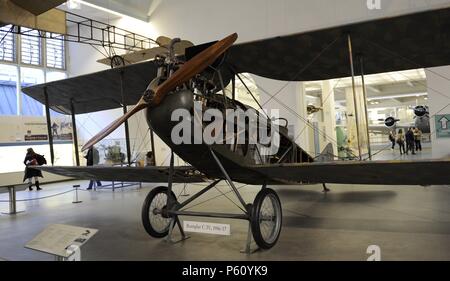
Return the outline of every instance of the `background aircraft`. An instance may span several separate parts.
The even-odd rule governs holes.
[[[369,131],[372,132],[383,133],[387,135],[392,131],[397,131],[400,129],[406,130],[412,127],[418,128],[425,134],[430,134],[430,124],[428,108],[427,106],[418,106],[413,108],[415,116],[413,121],[412,119],[411,122],[405,122],[399,119],[393,117],[389,117],[385,119],[380,119],[377,121],[383,122],[383,125],[369,125]]]

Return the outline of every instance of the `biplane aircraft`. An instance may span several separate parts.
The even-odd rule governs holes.
[[[245,109],[250,107],[225,94],[224,88],[245,72],[277,80],[294,81],[322,80],[363,74],[363,68],[355,69],[346,64],[353,55],[364,58],[364,74],[370,74],[438,66],[450,64],[450,8],[395,17],[233,45],[237,38],[237,34],[232,34],[219,41],[187,48],[184,58],[167,56],[144,62],[26,88],[24,92],[54,110],[64,114],[85,113],[115,108],[125,105],[136,105],[85,144],[83,149],[89,148],[107,136],[137,112],[145,110],[149,127],[173,150],[169,167],[39,167],[44,171],[81,179],[116,180],[150,182],[167,182],[167,186],[160,186],[151,190],[145,200],[142,210],[142,220],[146,231],[153,237],[160,238],[170,235],[176,224],[185,237],[178,216],[200,216],[249,220],[254,240],[260,248],[269,249],[277,243],[282,226],[282,205],[276,192],[267,186],[274,185],[298,185],[306,183],[363,184],[376,185],[450,185],[450,159],[403,161],[333,161],[334,157],[326,152],[319,158],[315,158],[307,153],[288,136],[286,127],[279,130],[279,151],[268,157],[260,157],[259,147],[246,141],[242,144],[175,144],[171,138],[172,129],[179,122],[171,121],[171,112],[182,107],[191,113],[195,101],[200,101],[205,108],[226,109]],[[243,214],[188,211],[184,208],[220,182],[225,180],[234,192],[242,208]],[[211,179],[211,183],[183,202],[179,202],[172,190],[172,183],[204,182]],[[263,186],[252,203],[245,202],[234,182]],[[174,167],[174,152],[193,167]],[[271,124],[272,120],[267,117],[267,124]]]
[[[115,67],[127,65],[144,61],[154,59],[158,56],[163,55],[170,51],[174,53],[168,56],[184,56],[186,49],[195,45],[191,42],[186,40],[173,40],[165,36],[160,36],[154,41],[158,46],[151,48],[130,52],[126,54],[120,55],[113,55],[113,56],[97,60],[97,62],[108,65],[112,67]]]

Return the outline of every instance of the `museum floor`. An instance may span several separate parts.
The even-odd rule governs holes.
[[[0,215],[0,259],[13,260],[53,260],[52,256],[27,249],[23,246],[49,224],[58,223],[95,228],[100,230],[82,249],[82,260],[367,260],[366,251],[369,245],[378,245],[381,249],[381,259],[386,260],[450,260],[450,254],[450,188],[446,186],[433,186],[427,187],[405,186],[392,187],[386,186],[330,185],[332,192],[327,194],[321,193],[321,186],[274,186],[282,201],[284,218],[282,233],[277,245],[269,251],[260,251],[248,256],[239,252],[245,244],[248,224],[243,221],[223,220],[219,222],[231,224],[231,236],[220,236],[192,233],[190,239],[182,243],[170,245],[163,241],[151,238],[146,234],[140,220],[141,205],[146,195],[154,185],[144,185],[141,189],[130,187],[116,190],[80,191],[81,204],[72,204],[73,192],[45,199],[18,203],[18,208],[26,211],[14,216]],[[69,190],[74,182],[43,185],[44,191],[18,192],[17,200],[48,196]],[[196,206],[192,210],[237,211],[236,207],[225,198],[221,197]],[[241,190],[246,201],[251,202],[259,188],[246,185]],[[197,202],[220,195],[216,189]],[[189,185],[187,191],[191,194],[200,189],[199,185]],[[175,185],[176,195],[181,192],[182,185]],[[218,187],[223,193],[229,189],[223,184]],[[8,203],[0,203],[0,210],[5,211]],[[197,221],[210,221],[202,218],[184,218]],[[7,199],[7,194],[0,194],[0,201]],[[82,181],[82,187],[86,187],[88,182]]]

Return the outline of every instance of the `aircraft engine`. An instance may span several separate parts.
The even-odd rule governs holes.
[[[397,122],[401,120],[396,119],[393,117],[389,117],[385,119],[384,122],[385,126],[389,128],[393,127],[396,123]]]
[[[416,106],[414,109],[414,114],[418,117],[422,117],[429,113],[428,112],[427,108],[424,106]]]

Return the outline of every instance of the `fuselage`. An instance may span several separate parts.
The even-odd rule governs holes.
[[[252,143],[247,140],[240,143],[235,139],[229,143],[217,144],[219,143],[207,144],[203,141],[195,143],[194,137],[192,134],[190,143],[175,144],[173,140],[172,131],[179,121],[172,121],[172,113],[178,109],[184,109],[190,113],[190,119],[192,131],[194,130],[194,123],[196,116],[194,116],[194,101],[201,102],[203,109],[214,108],[223,111],[226,109],[240,109],[245,110],[251,107],[218,94],[211,94],[207,96],[195,94],[189,88],[172,92],[167,95],[161,104],[156,107],[147,109],[146,116],[149,125],[152,129],[177,155],[210,178],[223,178],[224,176],[212,155],[211,150],[214,152],[233,181],[251,184],[259,184],[280,182],[274,181],[252,169],[251,166],[262,164],[293,163],[313,162],[313,158],[300,148],[294,141],[289,138],[285,127],[280,127],[279,132],[280,145],[278,151],[274,155],[261,156],[261,145]],[[202,121],[202,131],[208,122]],[[235,131],[233,136],[238,137],[238,135]]]

